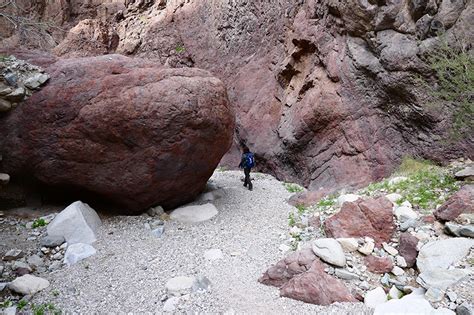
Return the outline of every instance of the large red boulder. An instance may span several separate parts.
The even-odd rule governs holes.
[[[62,59],[48,66],[46,70],[52,78],[47,85],[6,116],[0,118],[0,147],[3,157],[3,167],[10,175],[33,177],[45,184],[55,187],[68,187],[95,193],[124,207],[123,212],[138,213],[153,205],[160,205],[169,208],[191,201],[204,189],[208,179],[231,144],[235,125],[233,113],[229,105],[225,86],[221,81],[205,71],[194,68],[168,69],[154,62],[113,55],[92,58]]]
[[[363,237],[368,236],[374,239],[378,247],[384,242],[388,242],[391,238],[395,229],[392,208],[392,204],[386,197],[380,197],[375,199],[358,200],[354,202],[348,202],[344,203],[340,211],[328,219],[324,223],[324,227],[328,237],[339,238]]]
[[[280,290],[280,295],[286,297],[305,302],[320,305],[329,305],[335,302],[357,302],[343,282],[327,274],[324,270],[324,264],[318,259],[316,259],[308,271],[295,276],[286,283]]]
[[[444,221],[450,221],[456,219],[459,215],[463,213],[467,213],[471,214],[474,213],[474,185],[464,185],[458,192],[453,195],[440,207],[434,212],[434,216],[439,220]]]

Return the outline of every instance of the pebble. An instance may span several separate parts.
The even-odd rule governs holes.
[[[396,263],[399,267],[404,268],[408,267],[407,266],[407,264],[405,258],[401,256],[396,256]]]
[[[179,276],[171,279],[167,281],[165,287],[169,294],[176,296],[178,296],[186,294],[191,292],[196,281],[196,278],[192,277],[183,276]]]
[[[180,301],[180,298],[178,297],[172,297],[168,299],[167,299],[163,307],[163,312],[174,312],[176,309]]]
[[[221,250],[219,249],[211,249],[204,252],[204,258],[211,261],[218,260],[223,258],[223,254]]]
[[[388,253],[393,256],[399,255],[398,254],[398,250],[397,250],[391,246],[384,242],[383,244],[382,242],[383,249]]]
[[[395,275],[398,276],[400,276],[404,274],[404,270],[401,268],[397,266],[394,266],[391,272]]]
[[[363,254],[366,255],[368,255],[372,253],[375,247],[375,244],[373,240],[371,241],[366,241],[364,245],[363,246],[358,248],[358,251]]]
[[[337,268],[335,270],[335,275],[340,278],[346,280],[355,280],[359,279],[359,276],[356,274],[343,269]]]

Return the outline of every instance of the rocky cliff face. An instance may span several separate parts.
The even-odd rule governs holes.
[[[312,0],[300,1],[280,0],[260,2],[243,1],[187,0],[121,0],[97,4],[80,0],[81,5],[69,5],[64,25],[80,20],[54,50],[60,56],[88,56],[114,52],[157,60],[172,67],[199,67],[210,71],[226,83],[229,97],[237,115],[236,144],[246,142],[256,153],[261,170],[270,172],[283,179],[297,181],[315,189],[332,189],[348,186],[359,186],[390,173],[404,154],[439,160],[465,155],[473,157],[474,145],[469,138],[448,142],[452,109],[449,104],[439,108],[426,106],[428,96],[425,86],[419,83],[420,76],[432,81],[434,75],[424,61],[440,43],[438,32],[445,32],[444,39],[449,42],[461,41],[468,50],[473,41],[474,6],[470,0],[426,0],[358,1]],[[223,163],[235,164],[237,152],[235,145]],[[71,13],[73,7],[83,10]]]

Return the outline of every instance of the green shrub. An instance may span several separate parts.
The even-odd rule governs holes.
[[[455,105],[452,113],[453,125],[452,136],[458,137],[463,134],[471,135],[474,131],[474,124],[472,123],[474,119],[474,54],[466,48],[464,44],[459,41],[450,46],[444,35],[440,35],[440,46],[432,52],[426,59],[427,64],[436,76],[438,86],[434,88],[425,81],[425,85],[429,88],[432,100],[435,104],[444,106],[448,103]]]
[[[33,223],[32,228],[36,228],[46,226],[47,224],[45,220],[41,218],[36,220]]]
[[[297,184],[293,183],[284,183],[284,185],[287,191],[291,193],[301,192],[304,191],[304,188]]]
[[[178,45],[177,47],[176,45],[175,51],[179,54],[185,52],[185,47],[182,45]]]

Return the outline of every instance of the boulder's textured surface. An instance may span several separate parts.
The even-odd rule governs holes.
[[[399,253],[405,260],[407,264],[407,267],[413,267],[416,261],[416,260],[418,253],[417,246],[419,241],[417,237],[414,236],[409,233],[402,233],[400,236],[399,246],[398,249]]]
[[[209,220],[218,214],[217,208],[211,203],[206,203],[208,204],[189,206],[184,206],[176,209],[171,212],[170,217],[173,220],[179,221],[185,223],[197,223]]]
[[[434,212],[435,217],[439,220],[444,221],[450,221],[456,219],[460,215],[464,213],[469,214],[474,214],[474,185],[465,185],[457,192],[453,195],[440,207]]]
[[[312,242],[312,249],[315,254],[322,260],[330,264],[340,267],[344,267],[346,263],[346,258],[342,247],[338,241],[334,239],[330,238],[325,238],[321,239],[318,239]]]
[[[357,200],[356,202],[345,202],[339,212],[326,220],[324,223],[324,227],[328,236],[337,238],[358,237],[363,237],[368,236],[374,239],[376,244],[379,246],[384,242],[389,241],[395,229],[392,211],[392,204],[386,197],[380,197],[376,199]]]
[[[364,258],[364,262],[367,267],[368,270],[374,273],[378,273],[381,274],[390,272],[393,268],[393,264],[391,260],[389,258],[385,257],[378,257],[371,255],[369,255]]]
[[[32,295],[48,287],[50,283],[45,279],[27,274],[13,280],[9,285],[9,289],[15,292],[25,295]]]
[[[173,67],[194,66],[211,71],[228,85],[229,96],[238,116],[235,144],[246,141],[257,155],[259,167],[289,181],[297,181],[315,190],[323,187],[329,189],[361,185],[389,174],[405,154],[440,160],[463,155],[473,156],[473,143],[469,134],[458,141],[443,142],[450,134],[452,106],[448,105],[437,108],[427,106],[428,89],[417,81],[420,75],[430,81],[435,77],[424,61],[432,55],[439,42],[438,33],[451,43],[457,40],[467,43],[473,42],[472,23],[473,1],[382,1],[284,0],[275,2],[235,1],[229,3],[210,0],[194,1],[118,1],[108,2],[76,0],[74,6],[58,1],[51,2],[18,0],[27,12],[34,12],[41,21],[52,21],[67,29],[74,28],[67,34],[52,30],[53,40],[52,47],[66,37],[54,51],[63,56],[88,56],[112,52],[155,58]],[[1,43],[15,42],[13,26],[4,21],[0,31],[9,39]],[[235,146],[225,160],[228,165],[235,166],[238,152]]]
[[[73,265],[82,260],[96,254],[96,251],[94,247],[89,244],[79,243],[74,243],[76,244],[69,245],[65,253],[64,259],[63,263],[69,266]]]
[[[282,296],[302,301],[319,305],[329,305],[335,302],[355,302],[357,301],[350,293],[343,282],[327,274],[324,270],[324,266],[319,259],[313,261],[310,269],[302,274],[296,275],[281,287],[280,294]]]
[[[3,155],[3,168],[11,175],[32,176],[44,183],[58,187],[69,187],[94,193],[123,206],[122,212],[137,213],[157,204],[170,208],[190,201],[203,191],[207,181],[220,160],[231,144],[234,127],[234,117],[228,103],[226,90],[222,82],[205,71],[197,69],[167,69],[152,62],[115,55],[98,57],[61,60],[50,65],[46,70],[51,76],[49,84],[8,115],[0,119],[0,145]]]

